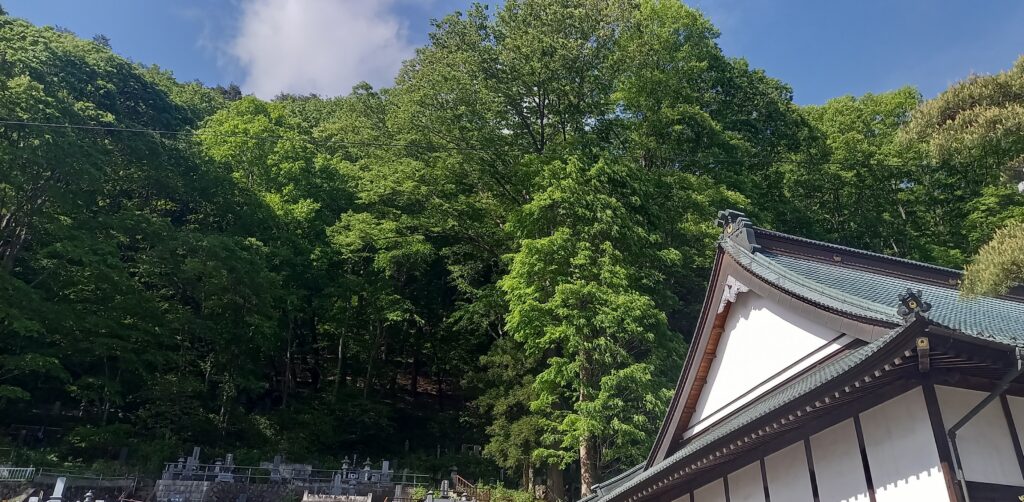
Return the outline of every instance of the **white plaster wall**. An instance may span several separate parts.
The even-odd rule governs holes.
[[[732,307],[703,391],[684,438],[709,426],[726,414],[758,396],[773,386],[811,366],[854,338],[846,337],[830,344],[840,333],[808,319],[751,291],[739,295]],[[770,381],[766,380],[817,349],[821,349],[812,357]],[[729,404],[754,387],[758,389],[738,402]]]
[[[725,502],[724,482],[721,478],[694,491],[694,502]]]
[[[819,490],[820,502],[869,502],[869,496],[853,420],[849,419],[819,433],[810,438],[816,482]]]
[[[813,502],[813,496],[803,441],[801,441],[765,458],[766,468],[766,477],[771,501],[802,502]]]
[[[917,388],[861,414],[861,421],[877,502],[936,501],[948,501],[949,498],[939,460],[922,390]]]
[[[763,484],[760,467],[760,462],[755,462],[728,475],[730,502],[765,502]]]
[[[1008,403],[1011,410],[1011,415],[1013,419],[1016,430],[1017,436],[1019,439],[1024,440],[1024,398],[1009,396],[1007,396]]]
[[[1021,474],[1007,423],[1000,403],[997,399],[987,406],[958,432],[957,444],[965,476],[969,481],[1024,486],[1024,478]],[[936,391],[943,419],[947,428],[959,421],[971,409],[986,397],[987,393],[965,389],[937,386]]]

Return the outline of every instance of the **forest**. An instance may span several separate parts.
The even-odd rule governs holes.
[[[196,445],[249,465],[280,453],[292,460],[332,466],[353,453],[431,474],[457,464],[465,476],[527,488],[539,483],[586,488],[644,460],[661,421],[695,325],[720,230],[712,224],[718,209],[742,209],[761,227],[969,271],[965,294],[996,293],[1024,279],[1024,196],[1018,188],[1024,163],[1024,59],[1006,62],[1007,72],[968,76],[930,100],[911,87],[808,106],[794,105],[791,87],[721,50],[717,30],[702,13],[675,0],[508,0],[499,7],[478,5],[435,21],[429,37],[387,88],[358,85],[346,96],[281,95],[267,102],[230,87],[178,81],[168,70],[119,57],[106,37],[81,38],[70,31],[0,15],[0,432],[0,455],[12,450],[32,463],[114,469],[119,462],[151,473]],[[40,425],[56,431],[26,447],[13,432]]]

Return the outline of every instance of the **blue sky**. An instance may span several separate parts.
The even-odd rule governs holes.
[[[211,85],[237,82],[246,90],[268,98],[281,91],[344,94],[360,79],[387,86],[402,61],[427,39],[431,19],[468,6],[469,0],[187,0],[165,1],[89,0],[0,0],[9,13],[41,25],[61,25],[87,38],[99,32],[111,37],[114,50],[135,60],[171,69],[180,80],[199,79]],[[1024,50],[1024,1],[889,0],[832,1],[822,0],[695,0],[689,4],[704,11],[722,32],[720,44],[728,55],[742,57],[793,87],[798,104],[817,104],[835,96],[885,91],[913,84],[928,98],[970,73],[990,73],[1006,69]]]

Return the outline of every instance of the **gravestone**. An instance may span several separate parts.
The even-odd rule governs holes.
[[[330,494],[336,496],[341,495],[343,490],[341,473],[336,472],[333,476],[332,481],[330,487]]]
[[[184,479],[190,479],[194,475],[198,468],[199,463],[200,447],[194,447],[192,455],[186,459],[186,461],[181,478]]]
[[[63,501],[63,494],[65,487],[67,481],[65,477],[59,477],[57,480],[53,491],[47,502],[59,502]]]
[[[274,458],[273,463],[271,467],[270,480],[273,483],[280,483],[282,479],[281,465],[282,461],[281,455],[276,455]]]
[[[230,483],[234,482],[233,469],[234,467],[233,454],[227,454],[225,462],[218,467],[218,474],[215,480],[218,482],[226,482]]]
[[[174,480],[176,476],[180,475],[184,470],[185,458],[180,456],[177,462],[166,466],[162,475],[161,480],[169,481]]]

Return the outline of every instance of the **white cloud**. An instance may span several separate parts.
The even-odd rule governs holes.
[[[228,49],[244,70],[243,90],[264,98],[270,98],[282,92],[330,95],[347,94],[353,85],[364,80],[378,86],[390,84],[404,60],[412,56],[414,51],[404,24],[389,8],[395,0],[248,0],[244,2],[238,30]]]

